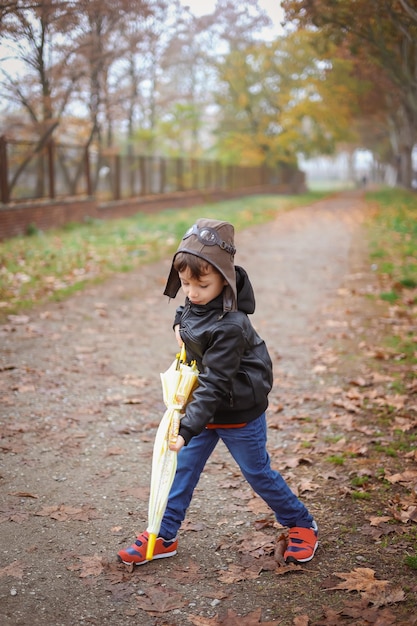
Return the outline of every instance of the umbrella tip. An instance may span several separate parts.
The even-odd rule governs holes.
[[[146,560],[152,560],[153,558],[155,545],[157,537],[157,535],[153,533],[149,533],[146,555]]]

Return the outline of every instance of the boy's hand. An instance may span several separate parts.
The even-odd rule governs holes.
[[[178,435],[177,439],[174,443],[170,443],[169,445],[169,449],[178,453],[185,444],[185,441],[181,435]]]
[[[183,341],[181,338],[179,331],[180,325],[178,324],[174,326],[175,335],[176,339],[180,348],[182,348],[183,342]]]

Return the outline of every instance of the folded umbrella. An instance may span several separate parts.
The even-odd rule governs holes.
[[[187,404],[198,381],[198,370],[194,361],[189,366],[186,362],[185,344],[167,371],[161,374],[161,378],[164,402],[167,408],[158,427],[155,439],[153,451],[151,479],[150,493],[148,511],[148,532],[149,536],[146,555],[146,560],[152,560],[156,541],[167,504],[169,494],[174,478],[177,465],[177,453],[169,449],[170,442],[175,443],[178,435],[180,420]]]

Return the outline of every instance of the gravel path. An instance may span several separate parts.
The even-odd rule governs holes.
[[[291,625],[295,614],[281,609],[289,603],[296,585],[312,585],[316,605],[307,604],[305,611],[319,610],[324,601],[317,577],[274,577],[270,571],[253,580],[222,583],[218,576],[242,562],[236,546],[252,533],[254,521],[269,514],[258,499],[257,504],[221,444],[207,466],[181,534],[179,555],[174,559],[148,564],[132,573],[113,563],[116,551],[146,527],[149,472],[155,428],[163,412],[159,373],[171,363],[177,347],[170,327],[177,302],[169,302],[161,295],[170,264],[168,259],[127,275],[119,275],[60,304],[49,304],[0,328],[0,385],[2,452],[0,515],[1,553],[0,619],[3,625],[123,625],[128,618],[141,626],[219,625],[227,611],[246,616],[262,609],[262,620]],[[274,361],[276,384],[271,396],[271,456],[281,468],[294,433],[294,417],[304,414],[323,416],[327,408],[313,397],[322,384],[316,355],[323,353],[332,330],[347,324],[345,301],[339,294],[367,265],[362,225],[366,213],[359,192],[350,192],[283,214],[271,223],[236,233],[237,263],[248,269],[258,302],[253,322],[267,342]],[[324,535],[321,549],[306,571],[327,575],[326,540]],[[325,499],[317,491],[305,497],[320,521]],[[288,479],[309,476],[309,467],[301,464]],[[334,526],[340,514],[335,509],[334,518],[321,521]]]

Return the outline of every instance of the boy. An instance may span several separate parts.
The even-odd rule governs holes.
[[[248,317],[255,309],[255,300],[251,284],[244,269],[234,265],[234,227],[227,222],[201,218],[186,232],[174,256],[164,294],[174,299],[181,286],[185,296],[185,304],[177,309],[174,324],[174,328],[179,346],[185,343],[188,362],[195,359],[199,372],[198,385],[181,421],[177,441],[169,447],[178,453],[178,466],[154,551],[154,559],[174,556],[177,551],[177,535],[206,462],[221,438],[252,488],[270,507],[281,525],[289,527],[289,539],[284,558],[287,563],[300,563],[312,560],[318,545],[318,527],[312,516],[301,501],[295,496],[279,473],[271,468],[266,446],[267,432],[265,412],[273,380],[271,360],[265,344],[253,327]],[[119,560],[124,563],[140,565],[146,563],[147,531],[138,536],[134,544],[118,553]]]

